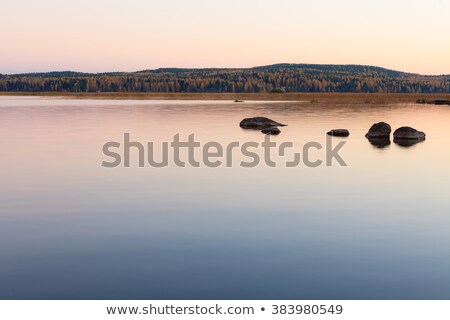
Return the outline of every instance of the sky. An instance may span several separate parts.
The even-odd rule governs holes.
[[[82,0],[72,1],[50,0],[0,0],[0,73],[7,74],[15,73],[71,70],[87,72],[130,71],[168,67],[248,67],[280,63],[359,64],[380,66],[401,71],[425,74],[450,74],[450,0],[379,0],[375,1],[337,0],[308,1],[298,0],[229,0],[223,1],[189,0]]]

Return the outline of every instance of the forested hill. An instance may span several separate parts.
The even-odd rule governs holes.
[[[207,92],[211,93],[230,92],[332,92],[410,93],[450,93],[450,75],[430,76],[400,72],[379,67],[355,65],[279,64],[266,66],[241,69],[208,68],[200,69],[165,68],[126,73],[117,72],[94,74],[69,71],[57,72],[8,75],[0,75],[0,91],[19,92]]]

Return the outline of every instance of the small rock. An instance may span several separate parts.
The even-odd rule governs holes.
[[[366,138],[389,138],[390,136],[391,130],[391,126],[388,124],[384,122],[380,122],[375,124],[371,127],[366,135],[365,134]]]
[[[272,128],[267,128],[260,131],[265,134],[276,135],[280,134],[282,132],[276,127],[270,127]]]
[[[331,136],[344,137],[348,137],[350,134],[348,130],[346,129],[333,129],[326,133]]]
[[[255,129],[259,130],[267,128],[281,126],[285,126],[285,125],[265,117],[255,117],[253,118],[247,118],[243,119],[240,123],[240,127],[246,129]]]
[[[245,101],[241,100],[236,100],[233,102],[237,103],[241,103]]]
[[[427,100],[425,99],[418,99],[416,102],[416,104],[426,104],[427,102]]]
[[[405,126],[405,127],[398,128],[394,133],[394,141],[397,140],[424,140],[426,136],[424,132],[419,131],[413,128]]]

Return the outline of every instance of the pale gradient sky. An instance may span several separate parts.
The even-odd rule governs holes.
[[[339,1],[259,0],[229,0],[225,1],[187,0],[158,1],[154,0],[82,0],[72,1],[50,0],[0,0],[0,73],[11,73],[62,70],[71,70],[92,72],[115,71],[132,71],[165,67],[247,67],[285,62],[298,63],[361,64],[375,65],[398,70],[428,74],[450,74],[450,0],[383,0],[371,1],[343,0]]]

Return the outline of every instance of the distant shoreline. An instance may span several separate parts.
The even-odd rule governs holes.
[[[50,92],[0,92],[0,97],[10,96],[41,97],[73,99],[101,99],[140,100],[224,100],[261,101],[298,101],[314,103],[360,104],[379,104],[402,103],[414,103],[419,99],[426,99],[430,100],[437,99],[443,99],[450,100],[450,94],[381,94],[359,93],[284,93],[280,94],[276,93],[131,93],[72,93]]]

